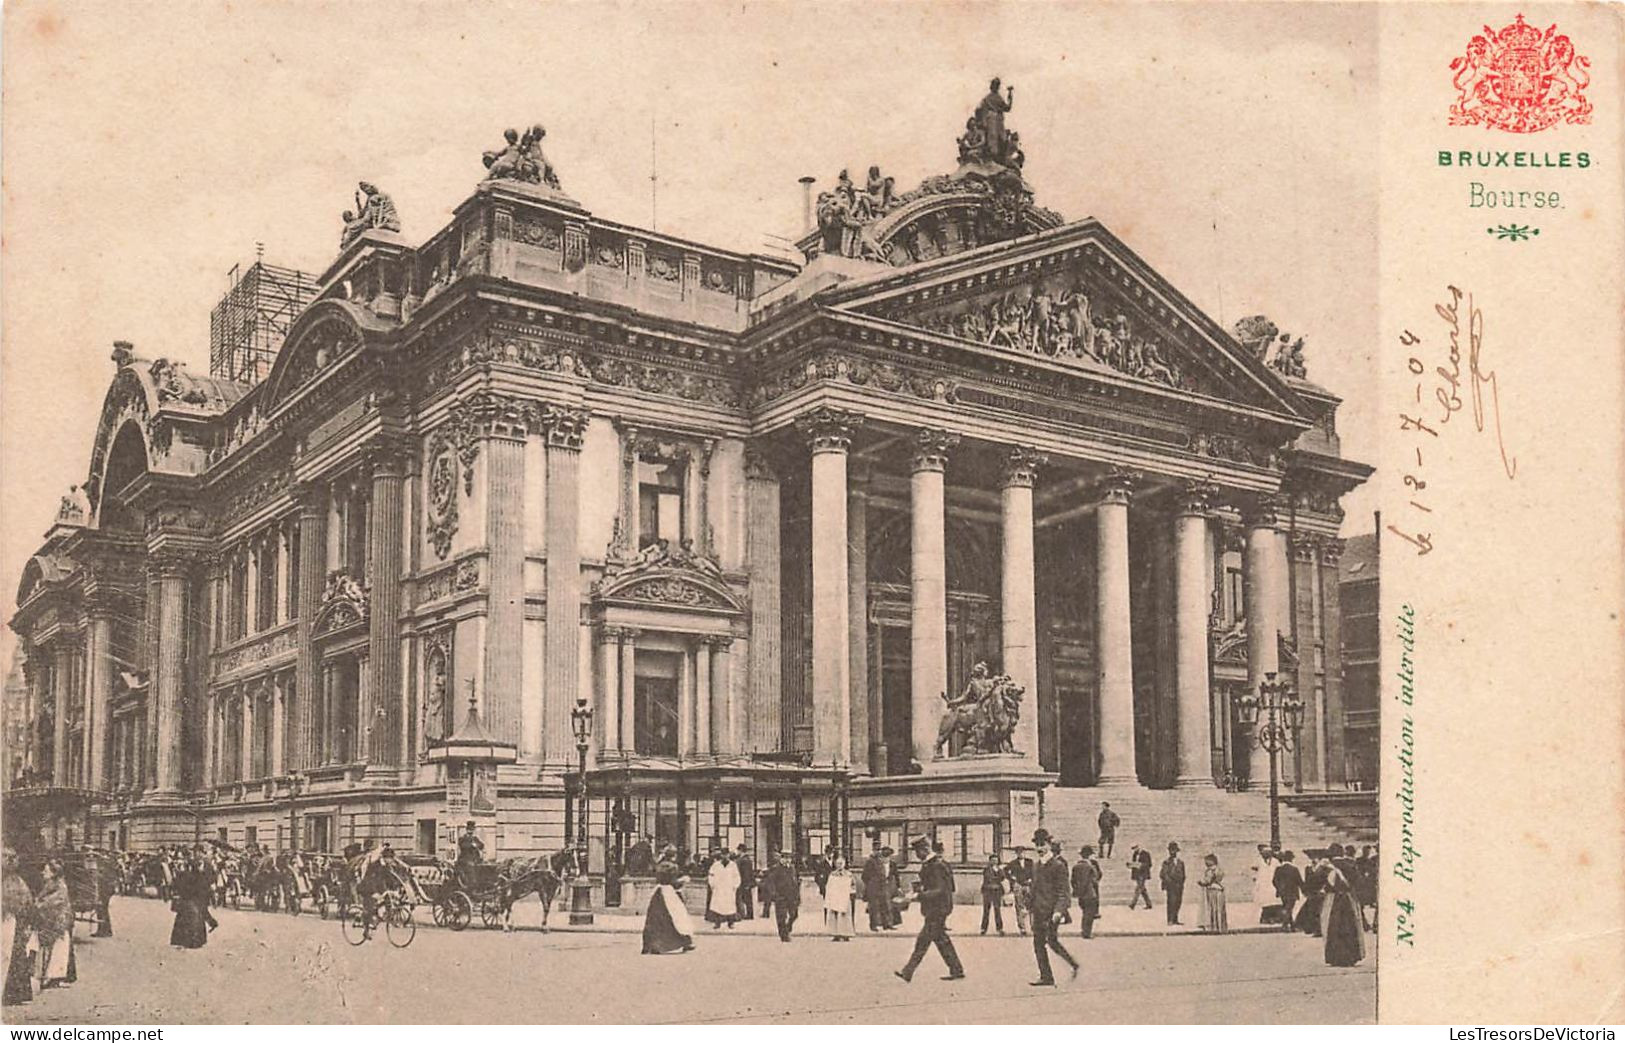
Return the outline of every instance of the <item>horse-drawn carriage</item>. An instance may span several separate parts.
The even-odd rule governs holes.
[[[422,899],[430,905],[434,922],[455,931],[467,929],[477,912],[484,926],[511,929],[513,907],[518,900],[534,892],[541,901],[543,927],[546,928],[551,905],[558,893],[561,882],[553,860],[544,856],[533,859],[510,859],[506,861],[451,864],[435,860],[409,857],[405,860],[412,870],[412,883]]]

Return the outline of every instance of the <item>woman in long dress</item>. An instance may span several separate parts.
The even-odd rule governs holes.
[[[5,963],[0,979],[4,983],[3,1004],[8,1005],[26,1002],[33,998],[33,968],[28,953],[28,942],[35,929],[35,905],[33,893],[17,869],[15,855],[7,849],[0,873],[0,909],[3,913],[4,932],[2,952]]]
[[[171,906],[175,914],[170,941],[172,946],[196,949],[206,945],[208,932],[208,881],[206,873],[196,863],[189,863],[175,874],[171,888]]]
[[[1200,930],[1211,933],[1225,933],[1228,929],[1225,890],[1223,884],[1224,874],[1215,855],[1209,854],[1204,857],[1204,871],[1200,881],[1201,893],[1201,915]]]
[[[60,864],[52,861],[45,864],[40,892],[36,900],[36,924],[40,945],[39,977],[41,990],[76,981],[76,962],[73,950],[73,936],[74,918],[70,894]]]
[[[1326,895],[1325,888],[1331,865],[1323,851],[1312,856],[1313,860],[1304,875],[1303,902],[1299,907],[1294,922],[1295,930],[1315,937],[1321,937],[1323,929],[1322,917]]]
[[[725,923],[731,930],[738,918],[738,894],[740,883],[738,868],[733,862],[729,852],[724,850],[714,858],[707,873],[708,895],[706,918],[716,929]]]
[[[834,942],[851,941],[853,933],[855,896],[852,875],[843,854],[835,853],[831,871],[826,883],[824,899],[826,925]]]
[[[1328,965],[1346,967],[1357,965],[1364,957],[1363,929],[1353,885],[1334,864],[1327,873],[1324,908],[1322,919],[1324,938],[1324,958]]]
[[[674,850],[668,847],[655,867],[656,887],[646,912],[642,954],[662,954],[691,951],[694,947],[692,923],[677,889],[686,884],[688,878],[679,876]]]

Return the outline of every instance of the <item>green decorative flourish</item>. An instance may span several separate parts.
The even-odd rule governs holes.
[[[1503,225],[1487,228],[1487,233],[1495,236],[1498,240],[1515,242],[1527,240],[1532,237],[1540,235],[1540,230],[1530,226],[1513,224],[1515,225]]]

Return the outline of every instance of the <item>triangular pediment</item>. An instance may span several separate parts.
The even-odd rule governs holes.
[[[995,355],[1032,359],[1084,373],[1213,399],[1290,416],[1302,416],[1305,408],[1281,374],[1266,366],[1097,222],[1086,220],[1020,241],[998,244],[892,273],[851,281],[825,301],[836,310],[905,331],[974,346]]]

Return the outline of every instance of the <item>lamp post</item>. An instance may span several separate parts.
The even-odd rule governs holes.
[[[571,722],[578,754],[577,793],[578,804],[574,820],[573,836],[576,852],[576,872],[571,884],[572,890],[570,921],[572,925],[592,924],[593,920],[591,905],[591,886],[587,874],[587,844],[588,808],[586,777],[587,756],[594,712],[584,696],[578,696],[575,707],[571,711]]]
[[[1295,696],[1291,681],[1281,679],[1272,671],[1260,682],[1258,695],[1247,692],[1237,701],[1237,720],[1242,727],[1255,729],[1251,740],[1269,754],[1269,786],[1270,840],[1272,851],[1281,849],[1278,799],[1278,755],[1295,747],[1305,704]]]
[[[122,784],[114,791],[114,798],[119,817],[119,825],[117,837],[117,848],[122,851],[128,849],[128,832],[127,821],[128,813],[132,800],[132,788],[127,784]]]
[[[298,851],[297,834],[297,820],[296,815],[297,799],[303,787],[305,777],[302,772],[296,771],[290,774],[288,782],[289,800],[289,818],[288,851],[292,853]]]

